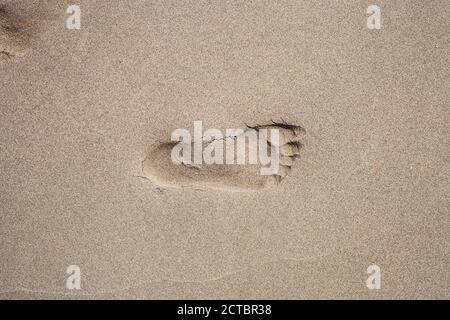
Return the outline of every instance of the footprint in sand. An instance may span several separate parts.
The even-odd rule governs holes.
[[[300,135],[305,132],[300,126],[292,125],[285,123],[271,123],[273,124],[261,125],[247,128],[244,132],[246,135],[250,131],[257,132],[262,129],[266,129],[268,138],[264,141],[270,149],[271,142],[270,139],[271,135],[270,130],[277,129],[279,134],[279,157],[280,161],[277,174],[267,175],[262,175],[260,171],[262,166],[259,161],[255,164],[202,164],[198,165],[188,164],[175,164],[172,160],[171,155],[173,147],[179,142],[170,142],[164,143],[149,152],[143,163],[143,171],[144,177],[150,180],[159,187],[186,188],[198,189],[202,190],[209,189],[217,189],[233,191],[248,190],[258,190],[272,186],[278,185],[289,173],[299,155],[302,144],[300,142]],[[222,138],[226,145],[227,139],[235,139],[240,136]],[[213,140],[202,145],[206,146],[215,141]],[[248,155],[249,148],[246,147],[244,152]],[[237,147],[234,154],[237,156]]]
[[[34,21],[27,21],[17,15],[10,10],[0,7],[0,62],[9,60],[18,57],[23,57],[31,45],[31,26]]]
[[[42,35],[50,29],[52,24],[57,23],[62,24],[63,20],[66,16],[66,9],[70,1],[64,0],[26,1],[4,1],[0,0],[0,65],[3,62],[14,62],[19,60],[17,59],[30,53],[31,49],[39,45],[42,39]]]

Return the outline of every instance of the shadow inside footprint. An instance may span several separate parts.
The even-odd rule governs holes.
[[[220,163],[204,164],[194,164],[193,158],[174,161],[173,148],[182,143],[176,142],[164,143],[151,150],[143,162],[143,175],[159,187],[204,189],[239,190],[258,190],[279,184],[289,173],[296,160],[299,156],[301,147],[300,134],[305,131],[299,126],[276,122],[267,125],[249,126],[239,135],[216,140],[210,140],[202,143],[204,150],[213,143],[224,144],[224,150],[232,146],[232,152],[237,159],[240,153],[245,153],[243,158],[248,160],[251,148],[246,138],[251,133],[259,134],[263,130],[265,134],[259,141],[258,151],[263,143],[267,149],[277,157],[278,161],[276,173],[270,174],[261,174],[261,168],[265,166],[259,160],[253,163],[231,164],[225,160]],[[239,150],[234,142],[244,135],[245,147]],[[277,131],[277,141],[272,141],[272,131]],[[194,150],[193,144],[186,149]],[[225,153],[221,153],[221,157],[226,158]],[[277,148],[270,147],[276,144]]]

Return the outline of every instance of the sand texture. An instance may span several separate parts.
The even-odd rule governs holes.
[[[381,1],[381,30],[371,30],[366,26],[368,1],[115,1],[0,0],[0,298],[270,298],[281,299],[326,298],[420,298],[449,299],[450,119],[450,38],[450,1]],[[276,124],[282,132],[280,173],[268,177],[259,174],[262,165],[227,166],[223,165],[177,166],[170,162],[171,133],[180,127],[191,131],[196,120],[202,120],[204,128],[256,130]],[[82,270],[81,290],[66,289],[67,266],[76,264]],[[67,5],[77,3],[81,6],[81,29],[67,29]],[[367,269],[373,263],[381,268],[381,290],[369,290],[366,285]],[[285,130],[283,123],[300,126],[303,132]]]

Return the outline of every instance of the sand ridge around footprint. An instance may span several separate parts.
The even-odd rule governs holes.
[[[160,144],[149,152],[143,163],[143,175],[159,187],[168,188],[188,188],[204,190],[209,189],[217,189],[231,191],[247,191],[258,190],[277,185],[288,175],[296,160],[299,156],[302,145],[300,141],[301,134],[305,132],[300,126],[274,122],[266,125],[248,126],[243,133],[247,134],[251,131],[258,132],[262,129],[266,129],[267,137],[266,142],[270,151],[271,140],[271,130],[277,129],[279,133],[279,164],[277,174],[262,175],[260,170],[262,166],[259,162],[255,164],[188,164],[184,163],[176,164],[171,159],[172,150],[179,142],[169,142]],[[250,150],[250,146],[246,145],[245,151],[247,160]],[[214,140],[204,143],[204,147],[218,141]],[[225,137],[225,146],[228,139],[233,139],[237,137]],[[234,151],[237,157],[237,147]]]

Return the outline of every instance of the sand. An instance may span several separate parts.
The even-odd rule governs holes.
[[[366,25],[368,1],[159,1],[78,1],[82,11],[81,30],[66,29],[67,1],[0,1],[0,55],[0,298],[130,298],[175,299],[180,298],[367,299],[449,298],[449,127],[449,1],[381,1],[381,30],[369,30]],[[272,187],[230,191],[214,173],[209,173],[218,189],[202,182],[199,188],[186,187],[166,188],[145,177],[142,164],[180,128],[192,129],[195,120],[202,120],[205,127],[223,130],[282,120],[305,128],[300,155],[282,182]],[[67,266],[76,264],[81,270],[81,290],[66,289]],[[381,290],[371,290],[365,285],[370,264],[381,268]],[[259,179],[253,173],[243,184]]]

